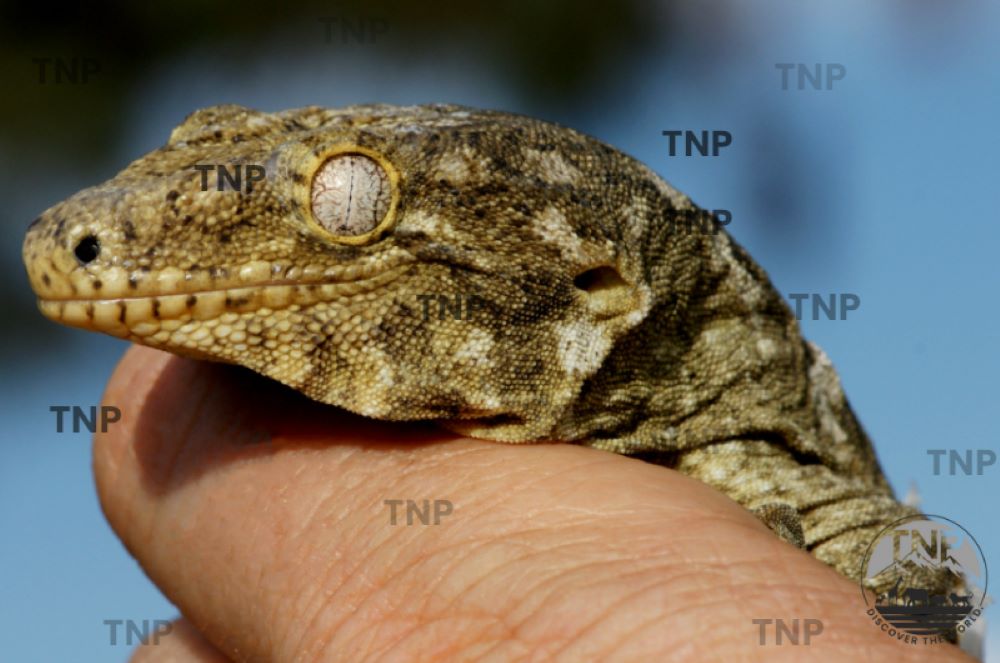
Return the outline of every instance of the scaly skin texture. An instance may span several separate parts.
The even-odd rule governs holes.
[[[895,500],[825,354],[800,336],[797,322],[760,267],[704,212],[642,164],[588,136],[535,119],[456,106],[399,107],[376,105],[331,110],[313,107],[268,114],[232,105],[198,110],[173,132],[167,145],[139,159],[111,180],[58,203],[33,223],[24,242],[24,260],[44,314],[55,320],[185,355],[241,364],[317,399],[371,417],[396,420],[433,419],[470,436],[509,442],[561,440],[637,456],[678,469],[723,491],[756,513],[781,536],[804,547],[848,577],[857,579],[867,543],[887,523],[914,512]],[[217,191],[214,170],[204,192],[198,165],[259,165],[267,175],[249,191]],[[323,165],[346,154],[357,160],[338,162],[349,183],[320,175]],[[325,215],[346,208],[354,215],[341,224],[323,224]],[[462,302],[461,316],[441,307],[439,297]],[[313,193],[330,204],[314,208]]]

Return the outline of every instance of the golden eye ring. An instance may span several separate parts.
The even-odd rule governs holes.
[[[394,224],[399,200],[399,173],[384,156],[370,149],[351,144],[340,144],[327,149],[317,157],[315,167],[309,181],[307,216],[311,223],[338,243],[360,245],[371,243],[380,237]]]

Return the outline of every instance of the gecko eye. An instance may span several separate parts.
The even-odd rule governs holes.
[[[389,210],[392,199],[392,190],[389,176],[379,163],[365,155],[354,153],[344,153],[330,157],[317,171],[312,182],[311,205],[314,218],[326,230],[339,237],[355,237],[367,235],[379,227]]]

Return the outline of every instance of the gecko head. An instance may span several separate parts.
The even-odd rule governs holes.
[[[633,160],[578,132],[524,117],[454,106],[400,107],[373,105],[331,110],[312,107],[270,114],[235,106],[215,106],[195,112],[173,131],[166,145],[134,162],[111,180],[77,194],[44,212],[28,231],[22,254],[42,312],[54,320],[187,355],[244,365],[325,402],[382,419],[439,419],[470,435],[514,441],[548,437],[588,379],[595,374],[617,340],[642,321],[653,303],[641,246],[649,237],[649,220],[678,202],[675,193]]]

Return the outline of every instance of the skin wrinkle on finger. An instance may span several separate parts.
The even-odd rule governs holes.
[[[314,591],[304,591],[298,610],[312,616],[289,641],[305,643],[311,640],[313,645],[298,645],[298,651],[322,651],[331,647],[337,631],[378,591],[386,584],[385,579],[368,574],[364,571],[373,565],[372,560],[386,547],[392,548],[394,532],[389,532],[385,538],[375,546],[365,546],[365,554],[359,557],[352,569],[338,568],[337,564],[324,564],[320,579],[330,583],[318,582]],[[328,609],[329,604],[338,602],[346,592],[350,600],[351,610],[343,610],[339,618]],[[373,509],[366,520],[370,527],[357,527],[361,531],[381,531],[371,526],[377,515]],[[324,587],[334,588],[324,591]],[[362,587],[358,588],[359,578]]]
[[[549,616],[565,614],[568,618],[572,613],[574,604],[590,604],[595,596],[607,595],[606,588],[631,577],[641,577],[642,581],[634,585],[615,603],[624,606],[634,602],[639,597],[651,592],[665,594],[673,602],[677,596],[677,583],[686,579],[687,573],[667,567],[666,577],[662,574],[650,573],[653,569],[645,570],[640,573],[612,573],[598,580],[588,578],[589,582],[568,583],[571,592],[553,592],[547,598],[549,603],[540,605],[537,613]],[[627,621],[632,618],[630,613],[623,611],[622,615],[615,614],[605,605],[602,609],[595,612],[587,625],[591,628],[578,628],[573,639],[568,639],[564,646],[568,646],[577,640],[584,640],[590,629],[597,633],[600,627],[602,637],[616,638],[618,634],[610,628],[616,619],[620,616]],[[673,613],[670,618],[672,625],[678,621],[678,613]],[[700,584],[700,578],[693,579]],[[577,599],[574,595],[580,595]]]
[[[425,641],[434,641],[433,635],[427,632],[436,628],[438,622],[443,620],[464,625],[464,630],[468,631],[471,624],[485,621],[490,626],[489,631],[496,631],[497,616],[493,611],[478,614],[472,613],[466,608],[450,616],[447,610],[426,611],[428,614],[421,615],[418,603],[422,599],[426,601],[435,594],[433,585],[420,588],[411,585],[411,591],[419,591],[419,594],[411,599],[408,594],[403,594],[398,603],[406,608],[406,613],[398,616],[402,624],[393,630],[394,640],[389,643],[384,625],[369,632],[359,632],[358,637],[365,638],[369,644],[379,643],[379,647],[368,650],[376,659],[393,648],[415,638]],[[412,570],[434,561],[425,557],[413,560]],[[447,577],[447,573],[434,571],[429,575],[435,578]],[[398,576],[404,577],[416,575],[407,572],[412,569],[405,569]],[[390,579],[385,583],[390,587],[395,579]],[[479,627],[474,637],[487,627]]]
[[[719,628],[718,624],[731,624],[739,635],[745,635],[746,642],[769,661],[778,648],[770,647],[766,650],[757,646],[757,628],[750,619],[790,614],[804,614],[797,602],[797,595],[784,596],[760,593],[749,596],[742,596],[739,602],[733,601],[729,596],[716,593],[704,593],[696,597],[701,602],[689,602],[678,599],[676,612],[685,627],[672,630],[671,635],[682,633],[682,637],[673,637],[668,645],[669,651],[682,646],[687,642],[698,643],[698,652],[730,652],[720,660],[732,660],[733,640],[731,632]],[[745,586],[755,587],[751,580],[747,585],[736,585],[732,587],[733,593],[738,593]],[[808,651],[813,657],[823,654],[816,651],[819,643],[815,642]],[[796,648],[796,656],[801,660],[803,653]],[[695,655],[691,660],[701,660],[700,655]],[[854,660],[837,656],[836,660]]]
[[[575,447],[559,453],[553,445],[518,448],[462,441],[434,444],[369,442],[393,436],[401,429],[366,426],[364,421],[327,416],[321,425],[334,424],[323,437],[289,422],[268,446],[206,439],[224,428],[205,423],[192,430],[193,439],[172,441],[189,449],[166,492],[137,492],[133,509],[117,511],[138,519],[131,531],[158,508],[155,527],[164,528],[155,551],[139,540],[133,552],[185,614],[193,610],[201,629],[226,651],[286,660],[306,650],[320,659],[332,652],[369,654],[395,634],[393,652],[411,658],[442,650],[518,652],[577,626],[603,604],[616,602],[626,623],[631,601],[615,600],[624,593],[643,597],[643,585],[658,587],[664,579],[651,569],[644,584],[637,564],[652,569],[660,560],[638,559],[657,548],[654,523],[668,522],[675,533],[664,539],[659,552],[666,557],[698,561],[691,548],[704,547],[707,531],[743,532],[727,563],[736,570],[730,591],[746,593],[766,580],[752,560],[786,563],[794,579],[807,569],[808,605],[822,598],[824,584],[813,560],[775,540],[766,559],[754,545],[772,536],[747,514],[748,526],[727,511],[740,511],[735,503],[698,483],[657,467],[658,486],[637,466],[621,467],[628,484],[604,514],[595,509],[590,530],[585,515],[597,491],[610,489],[619,466],[602,458],[591,467],[591,483],[564,472],[566,463],[588,462]],[[463,495],[460,507],[464,520],[432,528],[391,528],[380,522],[379,499],[397,490],[420,497],[421,482],[429,495]],[[598,556],[585,550],[600,529],[606,532],[610,560],[604,574],[571,569]],[[663,618],[693,620],[699,613],[695,602],[688,617],[665,609],[676,596],[698,597],[699,588],[681,583],[664,592]],[[115,472],[143,481],[141,456],[122,455]],[[321,626],[353,602],[364,607],[333,630]],[[221,405],[246,409],[245,392],[267,387],[244,380],[243,389]],[[591,646],[609,635],[595,630],[581,635],[580,647]],[[226,390],[234,374],[220,366],[202,366],[199,371],[221,372]],[[519,619],[539,597],[548,600],[532,619]],[[532,467],[547,476],[563,475],[546,486],[537,483]],[[102,485],[103,500],[132,499]],[[183,522],[190,540],[174,540],[171,531]],[[309,413],[309,408],[295,402],[282,416]],[[219,550],[237,566],[216,568]],[[98,444],[128,447],[137,440],[119,439]],[[169,565],[177,550],[184,550],[184,565]],[[770,607],[768,591],[751,602]],[[255,417],[271,416],[262,405],[251,409]],[[365,576],[348,577],[352,569],[370,567]],[[324,592],[342,599],[323,606]],[[450,603],[461,608],[456,615],[439,607]],[[264,562],[246,564],[252,554],[263,555]],[[312,594],[308,606],[291,598]],[[184,463],[206,463],[208,468],[183,468]],[[144,395],[155,406],[172,405]],[[564,503],[547,511],[545,501]],[[536,491],[525,489],[520,481],[535,484]],[[330,549],[341,557],[328,562]],[[681,562],[669,574],[685,571]],[[245,586],[258,580],[262,590]],[[520,586],[510,580],[523,575]]]
[[[260,588],[271,600],[262,602],[260,608],[267,623],[273,625],[269,647],[270,651],[278,651],[282,644],[287,642],[291,631],[295,625],[295,620],[282,619],[283,615],[298,614],[294,611],[298,601],[298,594],[283,591],[282,573],[277,570],[287,567],[296,560],[295,554],[288,556],[282,555],[282,549],[290,546],[282,546],[282,548],[276,549],[269,564],[259,566],[254,586]],[[278,545],[282,537],[278,536],[271,537],[267,536],[266,518],[261,518],[261,538],[266,538],[274,545]],[[287,532],[287,538],[294,539],[303,531],[303,527],[292,527]],[[269,502],[265,501],[265,510],[271,510]],[[279,514],[275,520],[283,520]],[[290,547],[294,550],[294,545]]]
[[[736,581],[743,572],[743,568],[757,568],[761,566],[778,566],[785,562],[801,559],[803,552],[784,542],[768,538],[760,543],[759,550],[741,551],[740,558],[734,558],[731,547],[727,548],[725,542],[699,539],[693,536],[684,541],[697,542],[698,546],[684,546],[680,548],[697,554],[678,559],[679,563],[701,566],[727,574],[724,578],[719,578],[721,586]],[[785,577],[769,577],[755,581],[763,584],[767,587],[781,586]],[[813,573],[828,579],[829,575],[823,573],[821,568],[814,569],[809,565],[811,578]],[[760,528],[759,524],[752,524],[748,526],[757,534]],[[795,578],[806,577],[803,573],[799,572]],[[680,529],[679,536],[683,536],[684,530]],[[724,523],[719,529],[725,529]]]
[[[286,639],[288,652],[287,656],[290,661],[296,658],[308,660],[319,653],[333,650],[332,642],[336,636],[337,625],[323,624],[324,620],[329,620],[329,611],[325,609],[328,603],[336,602],[344,584],[331,580],[339,575],[335,561],[330,561],[324,565],[317,577],[314,606],[310,604],[307,593],[298,604],[300,612],[308,616],[302,623],[301,627],[293,634],[290,628]]]
[[[565,573],[555,577],[551,577],[547,579],[548,584],[554,584],[552,591],[546,591],[541,587],[525,595],[537,598],[539,606],[532,609],[524,619],[520,620],[521,623],[529,622],[538,614],[546,614],[550,611],[545,602],[552,602],[552,597],[559,597],[561,588],[560,583],[565,586],[573,587],[575,582],[567,581],[567,577],[571,578],[573,575],[594,576],[588,569],[597,568],[597,562],[593,565],[583,566],[577,566],[567,569]],[[608,574],[607,582],[614,583],[628,577],[638,575],[638,573],[624,574],[613,572],[614,563],[602,563],[601,566],[607,566],[612,572]],[[575,588],[589,590],[589,582],[585,581],[577,584]],[[521,605],[514,605],[510,611],[514,616],[523,609]],[[655,567],[651,569],[655,576]],[[572,620],[567,620],[567,623],[572,624]],[[656,566],[651,563],[651,568]],[[648,573],[648,569],[642,573]]]
[[[591,616],[589,620],[580,623],[574,633],[563,642],[553,651],[546,652],[553,657],[566,652],[584,639],[584,635],[591,631],[596,633],[599,629],[607,629],[608,625],[613,622],[618,615],[616,608],[623,608],[645,594],[660,590],[656,587],[645,586],[647,587],[637,587],[631,592],[623,594],[614,601],[604,605],[602,610]],[[623,643],[628,641],[628,632],[623,633],[619,632],[608,639],[616,641],[615,649],[620,649]],[[656,615],[649,618],[656,621],[662,620],[662,615]],[[599,656],[598,660],[607,660],[609,656]],[[596,583],[593,587],[582,587],[586,589],[597,589]],[[626,575],[635,576],[637,572]],[[608,637],[606,633],[603,637]]]
[[[435,596],[435,591],[440,581],[453,577],[459,577],[452,570],[446,567],[442,569],[434,569],[428,574],[419,574],[419,568],[424,565],[433,565],[439,555],[434,555],[432,550],[414,556],[411,560],[399,568],[391,575],[386,577],[383,582],[383,587],[389,587],[398,586],[398,581],[414,577],[432,578],[429,582],[419,587],[419,597],[426,601]],[[412,607],[414,602],[404,593],[396,602],[395,609],[403,608],[407,614],[414,611]],[[478,547],[474,542],[470,550],[468,540],[462,548],[460,543],[454,546],[464,554],[458,560],[463,560],[476,551]],[[425,627],[434,621],[433,614],[419,618],[419,625]],[[465,609],[459,613],[463,621],[470,619],[469,611]],[[370,637],[372,641],[385,639],[385,635],[372,633]],[[457,601],[464,595],[462,591],[451,592]],[[496,614],[489,614],[489,619],[496,622]],[[408,624],[411,620],[403,615],[403,622]],[[446,612],[447,604],[444,609],[439,609],[435,613]],[[496,545],[490,542],[484,542],[483,546]],[[399,640],[403,640],[407,634],[405,632]],[[452,560],[452,556],[445,559]],[[374,596],[368,600],[374,600]]]
[[[582,538],[568,539],[567,533],[573,523],[560,520],[559,526],[559,544],[555,549],[551,546],[540,549],[536,546],[530,548],[530,555],[544,555],[567,550],[571,544],[577,545],[581,551],[594,550],[590,543],[594,536],[590,529],[581,529]],[[544,534],[552,529],[549,525],[536,528],[528,529],[521,528],[517,530],[518,538],[522,541],[522,545],[527,545],[526,537],[538,534]],[[512,543],[509,536],[504,536],[507,546]],[[628,550],[625,554],[632,556],[632,551]],[[521,561],[522,554],[516,561]]]
[[[375,509],[368,509],[363,512],[370,513],[370,518],[365,518],[360,527],[357,527],[361,535],[366,535],[370,532],[380,532],[382,528],[372,527],[371,519],[381,517],[382,511]],[[350,586],[343,583],[336,583],[337,590],[325,597],[334,600],[339,599],[342,592],[350,590]],[[379,547],[387,543],[397,549],[405,547],[393,544],[392,536],[388,536],[385,540],[378,543]],[[348,572],[341,574],[345,577],[355,579],[359,576],[352,568],[346,571]],[[311,592],[310,594],[321,596],[320,592]],[[379,551],[377,547],[373,554],[377,556]],[[308,593],[305,599],[305,603],[308,604]],[[372,554],[370,554],[368,559],[372,559]],[[310,623],[309,628],[314,628]],[[359,566],[363,563],[359,561]],[[364,567],[359,567],[363,571]],[[387,473],[391,475],[395,473]]]
[[[289,628],[284,639],[291,653],[298,652],[304,658],[308,658],[313,650],[318,648],[321,652],[332,628],[322,629],[322,620],[328,617],[327,611],[322,608],[329,603],[339,601],[345,584],[336,580],[345,574],[341,567],[341,555],[334,553],[324,560],[315,576],[317,580],[311,588],[307,586],[297,597],[295,604],[296,610],[309,617],[295,629]],[[306,522],[316,523],[319,515],[327,505],[337,502],[333,494],[321,496],[305,518]],[[293,547],[303,546],[304,550],[303,554],[314,558],[317,551],[308,549],[310,543],[306,536],[311,528],[307,527],[300,530],[302,542],[297,539],[291,542]],[[343,521],[349,514],[337,509],[338,513],[332,516],[336,523]],[[364,568],[364,563],[359,563],[359,568]]]
[[[265,517],[274,511],[270,509],[258,515],[258,524],[254,527],[224,524],[225,529],[232,528],[237,536],[228,536],[232,541],[227,547],[224,540],[215,545],[209,543],[208,548],[222,548],[221,559],[245,559],[244,579],[226,569],[214,582],[228,591],[244,597],[239,607],[235,609],[235,629],[240,635],[233,635],[233,647],[241,646],[257,653],[258,657],[271,655],[264,652],[273,652],[286,624],[285,620],[274,621],[276,615],[280,616],[283,606],[294,604],[294,592],[289,593],[281,586],[276,569],[286,563],[275,551],[273,545],[280,537],[280,532],[275,532]],[[212,608],[214,597],[210,594],[197,597],[203,602],[208,602],[207,610]],[[211,565],[212,559],[205,559],[203,553],[197,556],[204,564]],[[253,632],[253,641],[248,642],[242,633]],[[261,552],[256,558],[246,555],[248,550]],[[282,518],[278,516],[274,521],[281,522]],[[205,518],[212,518],[211,514],[207,513]],[[230,612],[224,613],[233,616],[231,607]],[[223,532],[224,539],[229,532]]]
[[[627,628],[617,632],[605,642],[587,647],[586,657],[591,660],[612,660],[616,655],[620,655],[623,650],[634,647],[636,640],[636,633],[644,630],[653,624],[659,624],[662,629],[662,615],[645,615],[638,618]],[[600,624],[595,620],[582,629],[581,633],[591,630],[596,631],[599,626],[606,629],[608,623]],[[650,588],[635,593],[627,598],[633,601],[639,598],[643,593],[652,593],[655,588]],[[570,647],[564,647],[553,654],[553,659],[557,654],[569,653]],[[609,619],[613,619],[616,615],[611,611],[609,605],[608,614]],[[580,660],[581,657],[578,652],[568,658]],[[583,641],[582,636],[571,644]],[[625,599],[618,603],[624,605]]]
[[[575,497],[579,509],[581,493],[592,509],[592,514],[615,520],[634,522],[638,519],[648,520],[652,532],[665,518],[675,523],[700,523],[702,518],[749,524],[756,531],[767,531],[757,520],[745,518],[741,509],[727,508],[718,512],[705,508],[707,504],[729,507],[736,504],[716,491],[704,490],[705,486],[667,468],[650,465],[634,459],[602,454],[600,459],[588,464],[590,472],[565,473],[566,485],[561,487],[563,495]],[[692,502],[677,503],[649,497],[658,495],[656,488],[665,474],[669,474],[672,480],[682,484],[690,484],[691,490],[705,497],[706,504]],[[595,476],[594,471],[606,467],[606,462],[617,466],[619,459],[636,466],[629,469],[635,473],[634,480],[626,486],[605,482],[600,473]],[[629,541],[628,550],[638,554],[645,554],[642,537]],[[680,533],[687,531],[686,527],[677,527]],[[647,551],[655,554],[655,549]]]
[[[692,588],[680,594],[676,588],[676,579],[664,578],[636,590],[628,599],[634,602],[646,594],[662,596],[672,604],[676,605],[670,619],[671,633],[683,633],[680,640],[672,639],[667,643],[666,650],[672,651],[686,641],[701,637],[697,629],[703,626],[705,622],[714,621],[704,619],[704,613],[711,614],[717,604],[733,608],[732,601],[722,595],[716,598],[704,590],[713,588],[696,589]],[[590,624],[595,631],[600,627],[613,630],[613,637],[605,636],[608,640],[607,646],[620,656],[634,644],[632,620],[628,614],[621,615],[612,613],[603,621]],[[603,660],[605,658],[588,650],[585,655],[589,660]],[[704,584],[703,579],[687,572],[683,579],[693,579],[698,584]],[[653,616],[645,615],[649,619],[644,624],[651,624],[662,620],[662,615]],[[574,652],[567,660],[579,660],[585,657],[579,652]],[[686,592],[690,592],[697,601],[685,602]],[[620,630],[613,628],[617,621],[625,622]],[[692,619],[686,620],[688,614],[694,615]],[[713,651],[710,646],[703,651]],[[678,623],[685,625],[678,628]]]
[[[520,634],[522,625],[533,616],[533,610],[526,605],[527,602],[543,603],[547,595],[541,589],[547,581],[553,581],[554,577],[533,580],[529,586],[520,591],[513,591],[517,585],[512,581],[498,581],[496,575],[509,570],[515,571],[526,566],[526,562],[545,557],[556,551],[555,547],[542,551],[526,544],[516,545],[508,543],[503,547],[517,550],[489,568],[480,568],[477,576],[467,582],[465,592],[455,593],[451,601],[439,608],[439,612],[453,611],[458,608],[466,611],[471,598],[476,598],[476,594],[482,594],[482,598],[478,600],[487,606],[490,595],[496,595],[494,584],[505,587],[511,597],[511,604],[504,615],[493,614],[493,618],[501,620],[512,637],[523,640]],[[479,554],[492,545],[488,543],[472,549],[471,554]],[[458,565],[449,570],[457,576]],[[518,616],[521,612],[529,612],[524,618]],[[469,560],[463,560],[467,563],[477,565]],[[562,572],[568,573],[573,569],[567,569]]]
[[[479,647],[484,642],[502,642],[512,646],[517,643],[516,637],[495,614],[478,614],[463,612],[458,614],[440,613],[430,614],[419,618],[401,619],[402,624],[389,630],[385,622],[366,632],[359,632],[359,637],[364,639],[363,651],[369,652],[370,660],[384,660],[395,652],[404,661],[408,651],[421,651],[428,660],[450,660],[457,657],[456,652],[468,652],[469,647]],[[450,631],[463,633],[462,641],[450,640],[445,637]],[[461,659],[468,659],[467,654],[462,654]]]
[[[298,518],[300,522],[295,534],[276,542],[275,565],[261,572],[267,574],[270,584],[274,586],[273,594],[280,598],[281,587],[286,583],[294,587],[299,566],[314,569],[316,559],[333,546],[329,559],[321,564],[318,570],[310,572],[312,582],[300,587],[298,592],[286,592],[285,601],[280,601],[267,617],[280,631],[276,639],[279,649],[288,649],[287,656],[302,650],[300,643],[316,632],[308,621],[282,619],[282,613],[312,615],[312,621],[324,616],[321,610],[308,611],[310,596],[323,597],[325,587],[342,587],[343,583],[334,583],[327,580],[328,573],[343,574],[337,568],[336,537],[330,537],[329,542],[318,548],[314,539],[329,528],[324,524],[320,530],[316,525],[323,510],[323,504],[335,504],[336,494],[317,490],[310,484],[297,487],[288,499],[295,503],[300,503],[297,497],[304,490],[317,495],[321,504],[310,508],[311,519]],[[341,518],[340,512],[327,516],[326,520],[331,519],[342,528],[344,522],[350,523],[350,519]],[[327,594],[326,599],[333,601],[338,599],[339,590],[333,594]],[[352,529],[359,529],[351,524]],[[363,559],[358,563],[364,565]]]
[[[390,530],[373,546],[368,546],[366,559],[359,561],[357,565],[360,569],[369,566],[375,567],[380,565],[376,560],[387,550],[396,556],[390,556],[387,566],[391,568],[398,568],[396,576],[404,576],[412,570],[406,566],[399,568],[395,563],[397,557],[405,551],[411,551],[415,549],[414,543],[420,546],[419,531],[408,532],[408,528],[397,528]],[[388,479],[394,486],[409,482],[416,478],[395,476],[392,472]],[[393,576],[381,578],[377,583],[377,587],[393,584],[397,578]],[[335,622],[327,625],[320,632],[340,626],[343,622],[350,618],[350,614],[345,614],[340,622]],[[384,528],[373,527],[374,522],[366,522],[367,527],[359,528],[363,531],[383,532]],[[388,490],[387,494],[410,492],[410,489],[396,488]],[[371,519],[385,518],[381,512],[371,510]],[[344,588],[342,584],[331,598],[336,600],[337,594]],[[346,577],[355,577],[353,573],[346,573]],[[411,561],[414,565],[419,562],[418,558]],[[362,602],[371,600],[370,594]],[[405,537],[401,544],[399,537]]]
[[[822,620],[825,626],[823,633],[825,645],[853,642],[852,631],[838,626],[850,621],[852,617],[864,620],[863,614],[851,612],[853,593],[847,588],[837,586],[837,601],[830,601],[831,592],[829,588],[821,588],[813,585],[803,578],[797,578],[795,582],[775,582],[768,584],[754,578],[752,572],[748,577],[732,583],[731,588],[743,597],[743,604],[737,604],[723,596],[704,601],[698,608],[712,614],[714,620],[725,621],[727,613],[732,615],[731,623],[746,623],[753,638],[757,637],[757,628],[750,620],[756,618],[771,618],[788,614],[805,615]],[[774,609],[773,605],[783,606],[779,612]],[[747,606],[760,604],[760,608]]]
[[[387,564],[390,568],[397,567],[397,571],[394,576],[382,579],[378,585],[392,587],[396,582],[396,577],[401,576],[413,575],[411,568],[397,564],[395,558]],[[401,545],[394,542],[392,538],[388,537],[378,545],[383,546],[388,544],[397,550],[408,549],[412,550],[415,547],[409,543]],[[417,546],[427,546],[427,539],[425,536],[422,541],[416,535],[420,532],[413,530],[413,536],[406,540],[415,542]],[[368,557],[370,559],[377,559],[381,551],[381,547],[374,550]],[[398,486],[402,479],[398,477],[392,477],[392,481]],[[418,557],[413,560],[412,564],[418,564],[422,562],[422,558]],[[407,493],[412,492],[410,489],[397,489]],[[404,527],[403,532],[408,531]],[[446,444],[446,448],[450,446]]]
[[[733,602],[729,596],[730,592],[720,593],[717,589],[722,586],[737,594],[743,586],[759,590],[762,580],[754,567],[746,566],[751,572],[747,578],[724,585],[714,582],[710,569],[704,577],[692,567],[687,573],[676,574],[671,578],[664,578],[656,583],[650,590],[661,589],[663,597],[668,597],[672,605],[671,634],[682,633],[681,639],[672,638],[666,647],[668,651],[672,651],[687,639],[699,639],[705,634],[701,629],[706,626],[711,631],[713,623],[726,623],[720,616],[727,611],[734,612],[739,616],[728,623],[750,623],[750,617],[746,615],[757,611],[745,609],[745,604],[755,600],[754,596],[748,596],[739,604]],[[798,596],[794,591],[784,595],[768,586],[765,590],[760,590],[758,598],[764,604],[774,604],[793,606],[795,614],[805,614],[797,606]],[[774,609],[762,609],[761,614],[770,614]],[[622,643],[626,645],[631,641],[624,637]],[[725,573],[725,569],[716,567],[717,571]],[[713,619],[705,619],[705,615],[711,615]]]
[[[389,581],[388,585],[389,584],[391,584],[391,583],[394,579],[395,578],[390,578]],[[409,571],[407,568],[407,572]]]

